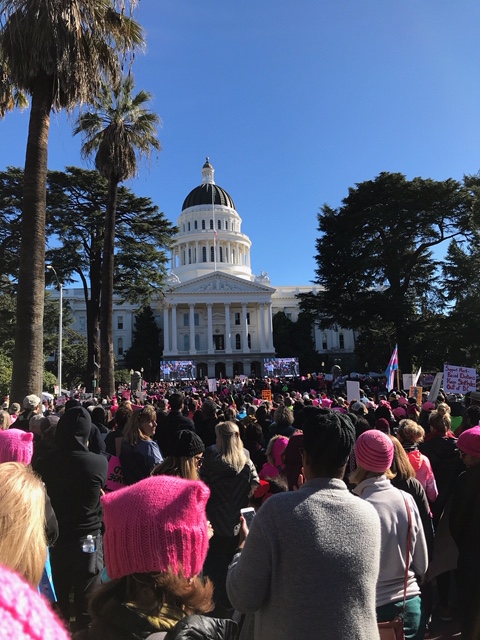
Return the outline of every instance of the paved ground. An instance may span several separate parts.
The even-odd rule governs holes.
[[[460,631],[460,624],[457,612],[452,610],[453,618],[451,622],[444,622],[438,619],[434,613],[430,626],[430,635],[427,637],[431,640],[460,640],[461,636]]]

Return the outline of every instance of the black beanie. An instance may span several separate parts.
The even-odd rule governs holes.
[[[192,457],[205,451],[205,445],[199,436],[191,430],[182,430],[175,433],[171,443],[170,454],[175,457]]]

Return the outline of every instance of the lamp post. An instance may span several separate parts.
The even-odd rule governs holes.
[[[51,270],[54,274],[57,281],[59,292],[59,317],[58,340],[58,375],[57,373],[58,381],[58,395],[61,396],[62,394],[62,350],[63,340],[62,336],[63,328],[63,285],[60,281],[57,273],[55,269],[52,265],[47,265],[47,269]]]

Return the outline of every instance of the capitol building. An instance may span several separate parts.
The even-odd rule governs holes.
[[[263,376],[263,359],[275,357],[272,329],[272,318],[275,313],[284,312],[293,322],[297,320],[299,311],[297,294],[318,290],[310,285],[274,286],[265,272],[256,275],[252,274],[250,254],[252,243],[249,237],[242,232],[242,219],[237,211],[232,196],[215,182],[214,169],[208,158],[202,168],[202,181],[185,198],[177,223],[179,231],[172,248],[170,272],[161,296],[151,302],[151,307],[163,337],[163,359],[174,361],[194,361],[197,377],[230,377],[241,374]],[[314,328],[315,349],[329,362],[341,360],[342,355],[352,354],[354,347],[354,332],[340,329],[322,330]],[[126,350],[131,346],[135,319],[138,309],[134,305],[114,300],[113,322],[115,354],[120,364]],[[64,292],[70,304],[74,320],[72,328],[86,335],[86,309],[82,289],[70,289]]]

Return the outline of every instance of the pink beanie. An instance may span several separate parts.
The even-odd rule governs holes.
[[[283,466],[282,455],[289,441],[286,437],[281,436],[276,438],[272,446],[272,457],[274,461],[274,465],[278,467],[279,466]]]
[[[389,469],[392,463],[394,452],[394,446],[390,437],[381,431],[375,429],[366,431],[360,435],[355,444],[355,455],[357,464],[367,471],[382,473]]]
[[[33,453],[33,442],[34,434],[31,432],[26,432],[22,430],[12,428],[4,431],[0,431],[0,463],[11,462],[18,462],[26,465],[30,464]]]
[[[202,482],[164,475],[150,477],[128,487],[106,495],[101,498],[104,511],[105,532],[104,537],[105,563],[109,577],[115,579],[135,573],[164,572],[170,568],[177,574],[181,567],[186,578],[193,577],[201,571],[208,548],[206,506],[210,493],[208,487]]]
[[[46,601],[16,573],[4,567],[0,567],[0,624],[1,636],[6,639],[15,640],[69,640],[70,636],[50,609]]]
[[[464,453],[480,459],[480,426],[478,425],[465,431],[461,433],[457,441],[457,448]]]
[[[400,407],[395,408],[392,412],[396,419],[399,420],[406,417],[407,414],[405,409],[406,408],[398,406]]]

